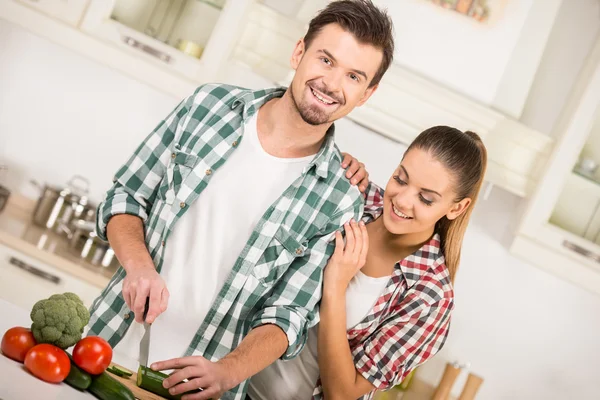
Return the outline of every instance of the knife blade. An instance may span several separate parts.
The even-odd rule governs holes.
[[[145,367],[147,367],[149,354],[149,346],[150,338],[151,324],[147,323],[146,320],[147,315],[149,306],[149,296],[146,301],[143,317],[144,330],[145,330],[144,334],[140,342],[139,351],[139,363]]]

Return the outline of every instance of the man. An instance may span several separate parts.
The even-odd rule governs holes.
[[[119,172],[98,212],[97,229],[100,237],[107,238],[123,266],[92,306],[90,334],[103,336],[120,352],[136,360],[143,331],[141,324],[132,324],[134,312],[136,322],[141,322],[146,299],[150,298],[146,321],[152,324],[149,357],[153,369],[176,371],[164,383],[175,394],[203,387],[189,399],[243,399],[248,378],[278,359],[294,358],[304,347],[307,329],[317,322],[316,308],[321,296],[322,271],[334,248],[330,241],[345,222],[361,217],[363,198],[344,176],[342,158],[333,141],[334,122],[368,100],[391,62],[393,51],[392,26],[388,16],[367,0],[335,1],[312,20],[306,36],[297,43],[290,61],[296,72],[289,88],[254,91],[218,84],[203,85],[181,102],[141,145]],[[359,182],[363,191],[367,182]]]

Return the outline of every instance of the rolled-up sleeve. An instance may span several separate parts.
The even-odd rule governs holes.
[[[367,188],[363,194],[364,200],[364,212],[361,220],[367,224],[378,218],[383,212],[383,204],[384,190],[374,183],[370,182]]]
[[[451,311],[453,307],[453,300],[445,298],[431,305],[421,303],[411,305],[412,312],[408,315],[405,313],[401,313],[389,319],[382,325],[368,339],[352,350],[357,371],[379,390],[386,390],[400,383],[414,368],[428,360],[442,348],[448,335]]]
[[[274,324],[281,328],[288,338],[288,348],[281,358],[285,360],[293,358],[299,354],[306,342],[308,329],[318,323],[318,312],[317,307],[321,297],[322,291],[323,271],[335,248],[334,235],[346,222],[353,218],[358,219],[362,212],[362,198],[357,198],[353,205],[332,217],[324,233],[310,240],[303,256],[295,259],[274,288],[273,293],[266,302],[264,306],[253,318],[251,328],[267,324]]]
[[[103,201],[97,209],[96,232],[101,239],[107,240],[106,231],[107,224],[112,217],[119,214],[128,214],[140,217],[145,223],[155,200],[159,185],[164,176],[171,152],[171,146],[175,138],[178,127],[188,110],[188,106],[194,95],[192,95],[181,102],[152,132],[138,147],[130,158],[117,172],[113,180],[113,185],[107,192]]]

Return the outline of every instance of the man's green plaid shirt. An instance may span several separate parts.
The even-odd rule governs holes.
[[[332,125],[319,152],[296,180],[266,211],[252,233],[232,269],[231,273],[184,355],[200,355],[215,362],[237,347],[250,329],[265,324],[276,324],[286,333],[290,345],[282,358],[294,358],[305,345],[307,329],[317,323],[318,315],[316,308],[321,296],[323,270],[334,248],[332,240],[335,231],[352,218],[359,219],[363,209],[363,198],[356,187],[351,186],[341,165],[342,157],[335,144]],[[122,214],[137,215],[144,221],[147,247],[158,271],[162,268],[164,251],[174,226],[198,197],[243,139],[243,122],[259,110],[263,104],[285,92],[282,88],[255,91],[219,84],[203,85],[180,103],[170,115],[155,128],[116,175],[113,186],[98,209],[97,230],[100,237],[106,239],[106,225],[112,216]],[[113,346],[119,342],[133,321],[133,314],[124,302],[121,290],[125,272],[121,267],[92,306],[89,334],[102,336]],[[243,399],[246,391],[245,382],[224,395],[222,399]],[[269,177],[257,177],[258,184]]]

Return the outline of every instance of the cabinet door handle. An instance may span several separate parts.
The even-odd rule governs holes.
[[[598,263],[600,263],[600,255],[593,252],[583,247],[569,241],[568,240],[564,240],[563,242],[563,246],[577,253],[594,261]]]
[[[9,258],[9,263],[23,270],[41,278],[49,281],[55,284],[59,284],[61,280],[58,276],[48,273],[37,268],[18,259],[14,257]]]
[[[127,36],[123,36],[122,38],[124,42],[128,45],[132,47],[140,50],[166,63],[171,63],[171,56],[163,52],[141,42],[131,37]]]

